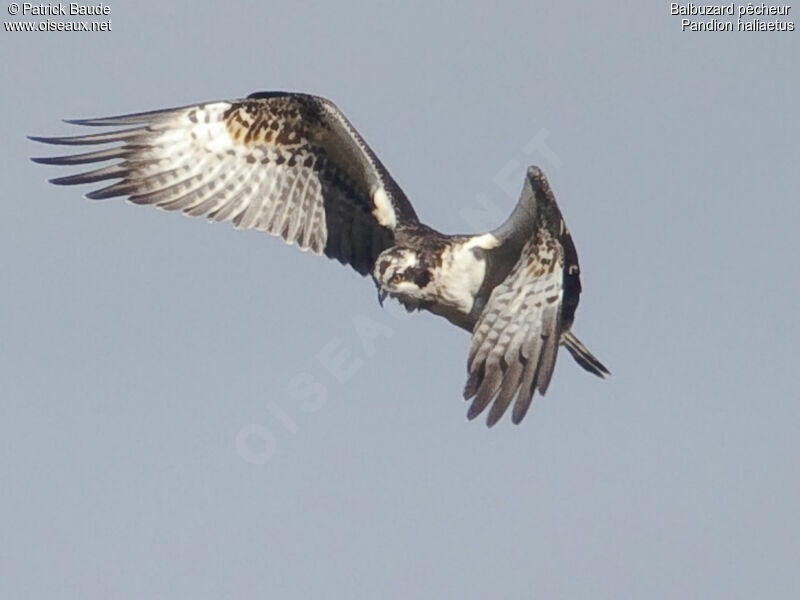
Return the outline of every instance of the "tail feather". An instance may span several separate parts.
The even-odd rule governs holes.
[[[567,349],[579,365],[588,371],[602,378],[611,374],[609,370],[581,343],[575,335],[570,332],[566,332],[562,337],[562,343]]]

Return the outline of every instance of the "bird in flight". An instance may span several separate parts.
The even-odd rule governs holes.
[[[30,137],[33,141],[66,146],[115,145],[77,154],[33,159],[37,163],[72,166],[117,161],[96,169],[50,180],[57,185],[90,184],[110,180],[111,184],[86,194],[91,200],[125,196],[131,202],[219,221],[232,221],[236,228],[266,231],[301,249],[328,256],[374,279],[380,303],[389,295],[410,310],[428,310],[471,333],[464,400],[471,400],[467,418],[474,419],[488,407],[487,423],[491,428],[513,403],[511,420],[518,424],[528,412],[535,390],[544,395],[551,380],[559,346],[563,344],[582,368],[602,378],[610,371],[570,332],[581,291],[577,252],[544,173],[535,166],[528,169],[517,206],[505,222],[491,232],[477,235],[445,235],[420,222],[409,200],[362,137],[333,102],[308,94],[260,91],[245,98],[107,118],[67,121],[79,125],[109,127],[114,129],[72,137]]]

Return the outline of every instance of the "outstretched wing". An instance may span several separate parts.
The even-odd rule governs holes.
[[[470,419],[475,418],[495,399],[487,418],[487,425],[492,426],[502,417],[513,399],[517,398],[512,418],[516,424],[523,418],[530,404],[535,389],[544,394],[552,376],[560,337],[560,316],[563,293],[561,270],[563,265],[563,252],[553,237],[543,230],[537,238],[526,243],[519,261],[503,283],[495,287],[473,331],[468,362],[469,377],[464,394],[466,399],[474,398],[468,413]]]
[[[493,402],[486,422],[490,427],[499,420],[516,397],[512,417],[513,423],[519,423],[528,411],[535,389],[544,394],[552,377],[561,336],[571,325],[580,292],[579,269],[575,249],[544,174],[538,168],[530,167],[519,204],[507,222],[494,232],[503,245],[518,249],[518,259],[504,280],[494,288],[473,330],[468,362],[468,379],[464,393],[465,400],[474,398],[467,415],[472,420]]]
[[[239,99],[116,117],[71,121],[80,125],[126,127],[103,133],[61,138],[31,137],[36,142],[75,146],[114,143],[119,145],[87,153],[32,160],[43,164],[75,165],[122,160],[95,170],[50,181],[60,185],[85,184],[108,180],[119,180],[86,195],[92,200],[123,196],[137,204],[148,204],[194,216],[204,216],[213,221],[233,221],[236,228],[263,230],[283,238],[287,243],[340,260],[362,274],[369,273],[378,254],[393,243],[395,228],[403,222],[418,222],[411,204],[366,143],[333,103],[315,96],[270,91]]]

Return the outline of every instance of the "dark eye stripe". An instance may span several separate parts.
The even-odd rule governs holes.
[[[431,279],[431,275],[430,271],[426,270],[422,270],[415,275],[414,281],[418,287],[423,288],[429,284]]]

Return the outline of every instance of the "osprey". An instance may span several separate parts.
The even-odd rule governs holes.
[[[398,300],[409,310],[427,310],[472,333],[464,398],[471,401],[467,418],[473,419],[491,404],[486,423],[494,426],[515,399],[511,420],[518,424],[527,412],[536,389],[544,395],[552,377],[559,345],[564,345],[582,368],[601,377],[609,372],[570,331],[581,292],[577,252],[543,172],[537,166],[528,168],[519,202],[507,221],[491,232],[478,235],[445,235],[421,223],[408,199],[358,132],[332,102],[313,95],[266,91],[244,98],[107,118],[67,121],[79,125],[116,127],[112,131],[71,137],[30,137],[34,141],[67,146],[117,145],[75,155],[33,159],[37,163],[74,166],[113,160],[119,161],[84,173],[50,180],[60,186],[118,180],[86,195],[93,200],[125,196],[129,201],[217,221],[232,221],[237,229],[258,229],[281,237],[285,242],[337,260],[374,279],[381,304],[387,295]]]

